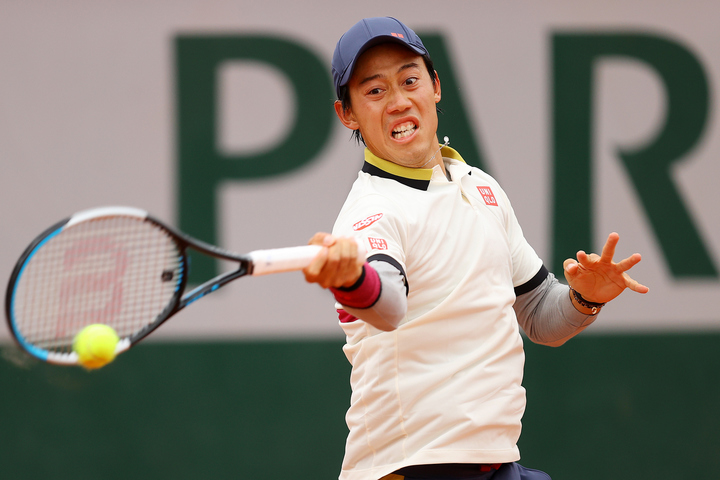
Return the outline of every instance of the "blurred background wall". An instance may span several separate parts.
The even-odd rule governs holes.
[[[520,446],[524,464],[547,470],[556,479],[715,478],[720,461],[718,372],[720,227],[718,217],[720,168],[718,18],[720,6],[711,1],[469,1],[413,3],[246,0],[117,2],[0,0],[0,274],[8,277],[21,250],[44,228],[78,210],[103,205],[129,205],[143,208],[199,238],[239,252],[304,243],[317,230],[329,230],[362,161],[362,152],[335,117],[329,64],[337,38],[363,16],[396,15],[422,36],[432,55],[444,90],[439,132],[470,162],[492,173],[508,193],[528,239],[553,271],[578,249],[597,251],[610,231],[621,233],[618,257],[641,251],[644,259],[631,274],[652,289],[647,296],[626,293],[608,306],[594,326],[559,350],[527,344],[526,379],[528,406]],[[4,478],[274,478],[336,478],[344,447],[344,412],[349,402],[348,368],[331,296],[294,273],[239,282],[182,312],[144,343],[105,368],[93,373],[38,364],[15,350],[6,328],[0,329],[0,474]],[[199,280],[227,267],[195,258],[192,275]]]

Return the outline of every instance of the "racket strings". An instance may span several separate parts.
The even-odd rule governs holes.
[[[132,336],[152,324],[173,299],[183,275],[180,251],[170,235],[157,225],[135,217],[107,217],[83,222],[64,229],[40,245],[27,260],[18,279],[13,301],[13,315],[16,328],[27,342],[47,350],[62,353],[72,350],[72,341],[77,332],[89,324],[100,323],[113,327],[121,338]]]

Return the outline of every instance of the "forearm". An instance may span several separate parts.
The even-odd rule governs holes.
[[[530,291],[517,297],[514,307],[520,325],[528,337],[535,343],[551,346],[559,346],[592,324],[597,316],[582,313],[587,310],[580,306],[576,307],[569,293],[569,287],[558,282],[554,275],[550,273],[541,285]]]

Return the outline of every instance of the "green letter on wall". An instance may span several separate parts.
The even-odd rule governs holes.
[[[593,143],[593,67],[599,59],[607,57],[623,57],[643,62],[653,68],[666,88],[667,110],[664,126],[649,144],[633,150],[618,149],[618,157],[622,160],[660,245],[670,270],[675,277],[717,277],[716,269],[687,208],[672,178],[672,167],[696,145],[705,127],[709,105],[708,83],[701,64],[691,52],[679,44],[659,36],[643,34],[606,34],[569,33],[553,35],[554,182],[553,269],[560,273],[564,258],[573,257],[578,249],[593,249],[593,192],[591,179]]]
[[[213,244],[217,243],[217,207],[216,190],[221,181],[228,180],[254,179],[283,174],[312,161],[325,144],[330,135],[334,113],[332,108],[333,92],[328,73],[329,68],[312,52],[295,42],[274,37],[260,36],[218,36],[187,35],[176,38],[178,145],[178,213],[180,230]],[[294,89],[297,110],[294,115],[295,123],[282,141],[265,151],[244,156],[230,156],[220,153],[217,147],[217,73],[222,62],[243,60],[267,63],[287,76]],[[216,266],[211,259],[197,255],[192,264],[193,279],[206,279],[216,274]]]

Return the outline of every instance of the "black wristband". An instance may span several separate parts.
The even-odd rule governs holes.
[[[577,303],[584,307],[592,310],[591,315],[596,315],[602,307],[606,305],[606,303],[601,303],[591,302],[583,298],[582,295],[571,287],[570,286],[570,290],[573,296]]]

